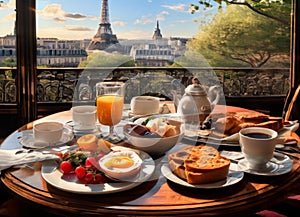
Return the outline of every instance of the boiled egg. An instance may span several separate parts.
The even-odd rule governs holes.
[[[102,171],[108,176],[112,178],[121,180],[135,175],[136,174],[140,171],[142,164],[142,160],[136,152],[129,150],[119,151],[111,152],[103,157],[99,160],[99,164]]]
[[[161,118],[157,118],[153,119],[149,120],[149,121],[146,125],[151,131],[156,133],[162,137],[164,136],[162,135],[164,135],[166,131],[167,123]]]

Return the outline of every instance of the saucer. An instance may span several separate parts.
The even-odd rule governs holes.
[[[275,176],[284,174],[289,172],[292,170],[293,164],[292,160],[286,155],[278,153],[274,153],[274,155],[272,159],[267,163],[265,168],[259,169],[250,169],[248,165],[248,161],[245,159],[240,160],[238,163],[238,170],[240,170],[247,173],[256,175],[269,176]]]
[[[45,147],[49,145],[49,143],[37,141],[36,142],[33,136],[33,131],[31,130],[27,133],[22,134],[24,135],[19,141],[22,146],[26,148],[36,149],[37,148],[41,148]],[[62,137],[61,137],[60,141],[53,144],[51,144],[51,146],[55,146],[60,145],[66,143],[70,141],[74,138],[74,136],[73,132],[69,128],[65,127],[63,133]]]

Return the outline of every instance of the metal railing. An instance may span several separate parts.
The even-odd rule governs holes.
[[[170,99],[173,97],[171,91],[175,88],[184,89],[187,85],[191,83],[191,79],[195,76],[200,78],[205,86],[211,86],[217,84],[221,84],[227,101],[234,100],[272,98],[284,98],[288,91],[290,83],[289,72],[289,68],[198,68],[192,67],[188,68],[160,67],[130,67],[108,68],[103,67],[101,68],[38,68],[37,85],[37,99],[39,107],[43,107],[43,104],[48,105],[42,109],[45,112],[48,106],[49,111],[53,111],[53,107],[61,105],[69,105],[75,102],[86,102],[93,101],[95,92],[93,88],[98,81],[103,80],[119,80],[126,81],[126,94],[125,99],[128,103],[132,97],[138,95],[153,94]],[[0,107],[1,113],[5,113],[6,109],[17,104],[17,86],[15,82],[16,68],[0,68]],[[174,80],[177,80],[180,86],[174,86]]]

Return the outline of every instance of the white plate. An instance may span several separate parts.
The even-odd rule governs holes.
[[[87,194],[106,194],[124,191],[135,187],[139,185],[149,179],[153,173],[155,169],[155,163],[151,157],[146,153],[141,151],[133,150],[137,152],[143,161],[142,168],[137,176],[135,176],[132,180],[124,182],[113,182],[101,184],[83,184],[78,182],[76,175],[72,175],[68,177],[64,177],[60,170],[58,169],[59,163],[55,161],[47,161],[43,162],[42,167],[42,176],[46,181],[46,182],[55,187],[62,190],[74,193]],[[114,149],[118,149],[115,146]],[[118,148],[122,149],[121,147]]]
[[[37,148],[41,148],[45,147],[49,145],[48,143],[40,142],[35,141],[34,139],[32,130],[28,131],[30,132],[25,132],[24,131],[23,136],[19,141],[22,146],[26,148],[30,148],[34,149]],[[52,147],[54,147],[59,145],[64,144],[70,141],[74,138],[74,135],[71,129],[67,126],[65,126],[64,129],[62,137],[60,141],[54,144],[51,144]]]
[[[246,159],[243,159],[238,162],[238,170],[244,171],[244,172],[256,175],[269,176],[275,176],[285,174],[291,171],[293,166],[293,163],[291,159],[286,155],[278,153],[274,153],[274,155],[272,159],[267,163],[266,168],[260,169],[262,170],[255,170],[251,169],[248,167],[248,163]]]
[[[236,171],[230,170],[226,179],[212,183],[204,184],[190,184],[188,183],[184,180],[175,175],[170,168],[168,164],[163,164],[161,168],[161,171],[164,176],[169,180],[180,185],[188,187],[203,189],[210,189],[221,188],[225,187],[230,186],[239,182],[243,179],[244,173],[240,171]]]
[[[237,133],[231,135],[223,138],[216,136],[213,131],[210,135],[201,135],[200,130],[194,130],[196,129],[192,130],[185,130],[185,138],[193,141],[206,143],[218,145],[227,146],[240,146],[239,141],[239,134]],[[299,123],[295,122],[292,122],[292,124],[288,126],[284,126],[283,128],[278,131],[279,136],[282,135],[288,131],[293,131],[295,132],[299,127]],[[294,141],[292,141],[287,143],[285,144],[292,144],[296,142]]]

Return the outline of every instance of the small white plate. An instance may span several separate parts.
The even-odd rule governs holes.
[[[248,163],[246,159],[243,159],[238,162],[238,170],[240,170],[250,174],[265,176],[275,176],[285,174],[291,171],[293,166],[293,163],[291,159],[286,155],[278,153],[274,153],[274,155],[272,159],[267,164],[265,168],[258,170],[251,169],[248,167]]]
[[[32,130],[30,130],[27,134],[27,132],[22,135],[24,135],[19,141],[22,146],[26,148],[33,148],[31,149],[42,148],[48,146],[49,144],[47,143],[35,141]],[[64,129],[63,134],[60,141],[54,144],[51,144],[51,146],[57,146],[66,143],[70,141],[74,138],[74,135],[71,129],[67,126],[65,126]]]
[[[206,189],[210,189],[221,188],[225,187],[230,186],[239,182],[243,179],[244,173],[240,171],[236,171],[230,170],[226,179],[212,183],[204,184],[190,184],[184,180],[175,175],[170,168],[168,164],[163,164],[161,168],[161,171],[164,176],[169,180],[180,185],[193,188]]]
[[[79,183],[77,179],[75,174],[65,177],[62,173],[58,168],[60,164],[56,161],[44,161],[42,165],[42,176],[46,181],[46,182],[55,187],[62,190],[69,192],[83,194],[107,194],[124,191],[135,187],[148,180],[152,175],[155,169],[155,163],[151,157],[147,153],[140,151],[136,150],[143,162],[142,167],[139,173],[131,180],[119,182],[110,182],[102,184],[85,184]],[[114,150],[122,149],[122,147],[115,146]]]

